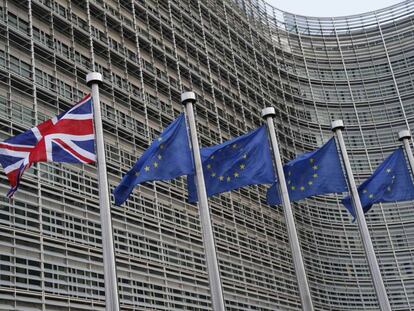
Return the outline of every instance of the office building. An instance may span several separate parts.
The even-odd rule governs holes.
[[[0,0],[0,140],[16,135],[66,109],[89,91],[84,77],[93,69],[103,74],[104,82],[100,89],[105,136],[108,176],[111,189],[164,127],[181,112],[180,93],[190,89],[198,95],[196,110],[200,144],[208,147],[262,125],[261,109],[268,106],[276,107],[276,128],[284,162],[327,141],[331,136],[330,121],[343,118],[346,127],[344,134],[357,183],[361,183],[390,152],[399,145],[397,131],[414,126],[414,1],[405,1],[391,7],[364,14],[334,18],[313,18],[287,13],[257,0]],[[72,310],[104,310],[104,290],[97,180],[95,166],[41,163],[26,171],[21,187],[12,200],[7,199],[8,179],[1,173],[0,194],[0,310]],[[186,181],[185,177],[169,182],[148,183],[137,188],[126,204],[112,207],[121,310],[212,310],[197,206],[186,202]],[[300,300],[281,206],[270,207],[265,203],[266,186],[252,186],[211,198],[210,203],[225,301],[227,310],[300,310]],[[315,310],[379,310],[357,226],[340,202],[342,194],[308,199],[294,204],[293,208]],[[367,216],[367,221],[393,311],[414,309],[414,202],[376,205]]]

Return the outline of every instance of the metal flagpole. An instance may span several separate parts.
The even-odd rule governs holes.
[[[272,146],[273,152],[273,156],[275,161],[276,167],[279,192],[281,197],[283,207],[291,250],[299,289],[300,296],[302,304],[302,309],[305,311],[309,311],[314,310],[309,287],[301,251],[294,220],[284,173],[275,131],[273,119],[275,115],[275,109],[272,107],[268,107],[262,110],[262,117],[266,120]]]
[[[366,222],[363,210],[357,188],[355,182],[349,159],[343,137],[342,130],[344,127],[342,120],[337,120],[332,122],[332,130],[336,135],[337,141],[338,141],[348,181],[348,184],[357,220],[360,233],[370,270],[372,279],[377,296],[380,308],[381,311],[391,311],[390,305],[383,281],[376,256],[374,250],[371,239]]]
[[[87,84],[91,87],[92,93],[94,120],[97,162],[98,172],[99,198],[102,238],[104,273],[105,294],[106,306],[106,311],[120,311],[119,304],[117,281],[115,256],[113,240],[112,223],[111,219],[110,204],[106,167],[105,152],[104,147],[102,122],[100,106],[99,91],[99,85],[102,81],[102,75],[96,72],[92,72],[86,75]]]
[[[406,154],[408,158],[411,171],[411,172],[414,176],[414,159],[411,148],[409,142],[410,138],[411,140],[411,135],[409,130],[403,130],[398,133],[399,137],[399,140],[403,142],[404,147]]]
[[[194,92],[186,92],[181,94],[181,101],[185,108],[190,132],[190,136],[195,166],[196,175],[197,192],[199,203],[199,208],[202,232],[208,271],[211,295],[213,310],[216,311],[225,311],[222,287],[220,277],[212,227],[206,190],[201,159],[200,150],[197,136],[193,105],[196,101],[196,97]]]

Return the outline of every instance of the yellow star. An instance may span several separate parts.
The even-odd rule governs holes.
[[[243,169],[241,170],[245,169],[245,164],[240,164],[240,169]]]
[[[233,144],[232,147],[234,150],[237,146],[237,144]]]
[[[375,196],[373,194],[369,194],[369,198],[373,198]]]
[[[305,189],[304,185],[303,187],[302,185],[300,188],[301,191],[304,191]]]
[[[158,163],[156,162],[154,162],[153,165],[156,169],[158,167]]]
[[[211,175],[211,177],[215,177],[216,175],[217,174],[213,172]]]
[[[289,176],[291,176],[291,172],[289,170],[288,175]]]
[[[135,176],[139,176],[140,174],[140,172],[139,171],[135,173]]]
[[[312,157],[309,161],[311,162],[309,163],[313,163],[314,161],[314,159]]]
[[[385,171],[388,173],[392,172],[391,171],[391,169],[389,168]]]
[[[160,146],[160,149],[163,149],[164,147],[164,145],[162,143]]]
[[[226,178],[227,182],[230,182],[231,181],[231,177],[229,176]]]
[[[158,141],[162,141],[162,137],[160,137],[159,136]]]
[[[312,181],[308,181],[308,184],[311,185],[314,183]]]
[[[216,157],[213,155],[212,154],[211,159],[214,159]]]
[[[211,169],[211,164],[207,164],[207,168],[208,170]]]
[[[224,176],[220,176],[219,179],[221,181],[225,180],[224,179]]]
[[[236,172],[233,174],[235,178],[239,177],[239,173],[237,172]]]
[[[247,154],[244,154],[243,157],[243,159],[246,159],[247,158]]]
[[[291,190],[295,190],[297,188],[295,186],[291,186]]]
[[[147,172],[151,169],[150,168],[149,166],[145,166],[144,170]]]
[[[392,190],[390,186],[386,188],[388,189],[387,190],[390,192]]]
[[[287,184],[288,183],[289,186],[291,184],[291,180],[288,180]]]
[[[318,176],[317,172],[316,174],[315,172],[313,175],[313,178],[317,178]]]
[[[162,155],[158,155],[157,157],[160,161],[162,159]]]
[[[363,191],[364,194],[368,192],[365,188]]]
[[[313,167],[314,170],[317,170],[318,168],[317,164],[316,166],[315,164]]]

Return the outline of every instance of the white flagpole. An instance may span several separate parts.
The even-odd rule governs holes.
[[[338,141],[348,181],[348,184],[357,220],[360,233],[370,270],[372,279],[377,296],[380,308],[381,311],[391,311],[390,305],[377,260],[372,243],[366,222],[363,209],[355,182],[345,144],[342,133],[344,126],[342,120],[337,120],[332,122],[332,130],[336,135],[337,141]]]
[[[280,194],[283,206],[289,240],[297,279],[302,306],[302,310],[306,311],[310,311],[314,310],[309,287],[303,260],[292,211],[284,173],[275,131],[273,118],[275,115],[275,109],[272,107],[268,107],[262,110],[262,117],[266,120],[271,143],[272,145],[273,155],[276,166],[278,190]]]
[[[190,133],[190,137],[196,173],[197,196],[198,195],[201,226],[205,251],[210,287],[213,310],[216,311],[225,311],[223,294],[219,271],[213,232],[212,227],[207,196],[203,172],[200,150],[197,136],[195,118],[192,104],[196,102],[196,97],[194,92],[186,92],[181,94],[181,101],[185,108]]]
[[[409,142],[410,138],[411,140],[411,135],[409,130],[403,130],[399,132],[399,140],[403,142],[404,147],[407,157],[408,158],[411,171],[411,172],[414,176],[414,159],[411,148]]]
[[[93,104],[96,149],[98,173],[99,198],[102,238],[104,273],[105,294],[106,306],[106,311],[120,311],[119,302],[117,281],[115,256],[113,238],[110,203],[106,167],[105,153],[103,137],[103,130],[100,105],[99,90],[99,84],[102,83],[102,75],[96,72],[92,72],[86,75],[87,84],[91,87]]]

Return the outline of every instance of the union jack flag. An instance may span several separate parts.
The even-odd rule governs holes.
[[[23,133],[6,140],[0,144],[0,162],[8,178],[11,188],[7,194],[10,198],[18,188],[22,176],[25,170],[30,167],[33,163],[40,162],[90,163],[96,162],[92,103],[91,95],[89,94],[69,110],[30,129]]]

